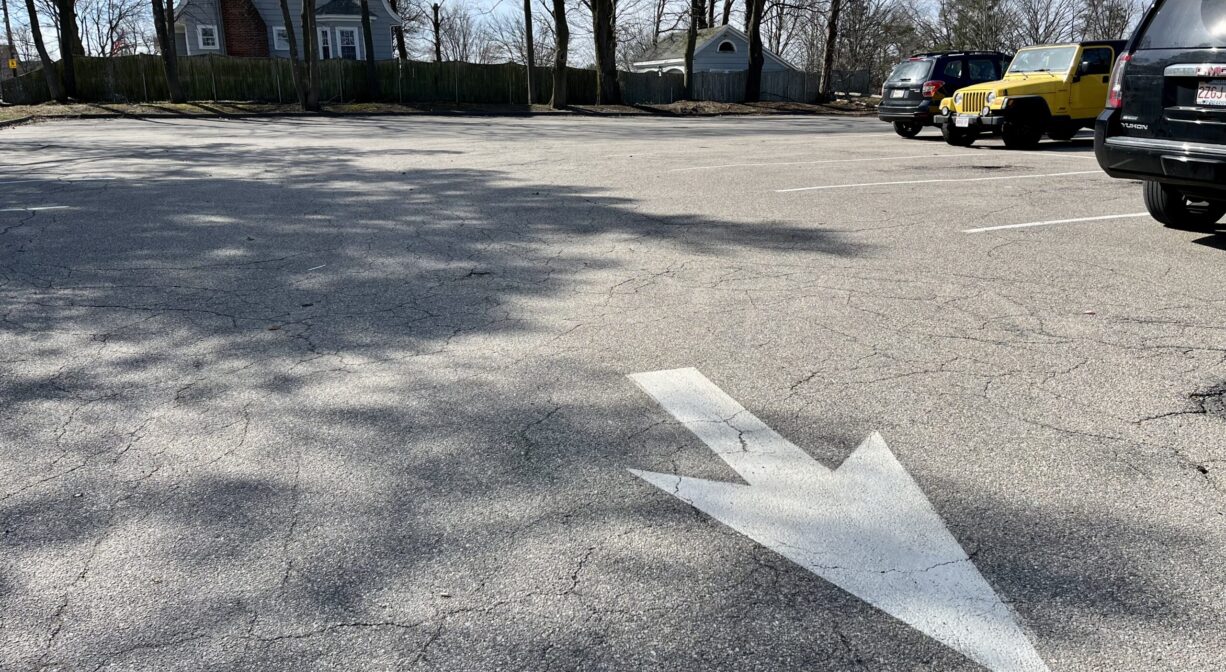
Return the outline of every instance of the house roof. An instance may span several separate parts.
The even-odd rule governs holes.
[[[671,60],[684,59],[688,31],[677,31],[662,37],[655,45],[649,46],[636,58],[634,62],[666,61]],[[723,32],[724,26],[698,30],[695,50],[697,51],[717,34]]]
[[[359,4],[353,0],[332,0],[317,8],[316,13],[319,16],[361,16],[361,9]]]
[[[656,45],[649,47],[632,62],[635,64],[652,64],[672,62],[683,62],[687,36],[687,31],[682,30],[671,33],[660,40]],[[696,53],[706,45],[728,33],[735,35],[748,44],[748,36],[730,24],[698,30],[695,48]],[[773,60],[790,69],[799,71],[797,67],[763,46],[763,54],[765,58]]]

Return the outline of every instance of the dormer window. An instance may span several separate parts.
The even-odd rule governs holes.
[[[736,53],[736,48],[733,42],[726,40],[719,44],[717,51],[719,52]]]

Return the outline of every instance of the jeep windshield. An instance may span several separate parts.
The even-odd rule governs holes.
[[[922,82],[926,80],[932,67],[933,61],[926,59],[920,59],[916,60],[908,60],[896,66],[887,79],[888,82]]]
[[[1066,46],[1030,48],[1019,51],[1012,62],[1006,74],[1020,74],[1050,72],[1063,73],[1068,71],[1076,54],[1078,47],[1074,45]]]
[[[1226,0],[1168,0],[1161,4],[1138,44],[1139,49],[1205,49],[1226,47]]]

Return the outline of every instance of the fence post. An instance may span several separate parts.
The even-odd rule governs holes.
[[[211,55],[207,57],[208,61],[212,93],[212,98],[215,102],[217,99],[217,91],[214,70],[213,58]]]
[[[279,104],[283,102],[281,88],[279,63],[275,59],[270,61],[274,70],[274,75],[276,83],[277,95],[277,99]]]

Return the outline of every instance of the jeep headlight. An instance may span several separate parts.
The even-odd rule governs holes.
[[[954,97],[954,101],[955,105],[961,105],[963,98],[963,92],[957,92]]]
[[[991,104],[997,99],[997,95],[994,91],[988,93],[986,99],[987,104]]]

